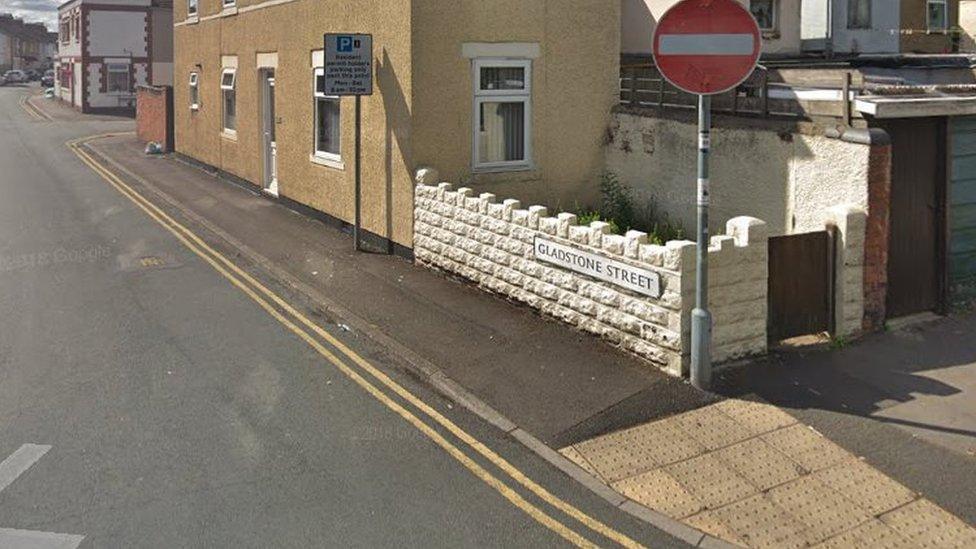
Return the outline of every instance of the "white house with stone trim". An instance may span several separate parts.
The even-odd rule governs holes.
[[[173,85],[173,53],[172,0],[70,0],[59,7],[58,62],[56,73],[56,93],[59,98],[84,112],[132,112],[135,106],[135,90],[137,85]]]

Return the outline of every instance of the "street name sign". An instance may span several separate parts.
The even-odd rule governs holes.
[[[668,10],[658,22],[653,39],[653,51],[655,62],[661,74],[674,86],[689,93],[707,95],[723,93],[741,84],[754,70],[761,52],[761,35],[757,22],[747,9],[735,0],[683,0]]]
[[[324,94],[336,96],[360,96],[373,94],[373,65],[372,34],[353,34],[329,33],[324,35]]]
[[[542,237],[534,237],[534,255],[537,260],[604,281],[650,297],[659,298],[661,293],[660,275],[656,272],[640,268],[596,254],[577,249]]]

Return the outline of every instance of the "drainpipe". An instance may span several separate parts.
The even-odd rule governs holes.
[[[834,2],[837,0],[828,0],[825,2],[827,11],[826,18],[825,55],[826,59],[832,59],[834,47],[833,41],[834,35]]]

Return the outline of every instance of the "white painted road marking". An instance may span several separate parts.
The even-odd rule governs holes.
[[[752,55],[755,51],[754,35],[749,34],[668,34],[660,36],[660,44],[657,52],[662,55],[700,55],[733,56]]]
[[[0,548],[5,549],[76,549],[84,539],[85,536],[34,531],[0,528]],[[31,467],[52,448],[50,445],[24,444],[0,464],[0,493]]]
[[[48,445],[24,444],[0,464],[0,493],[52,448]]]
[[[85,536],[21,530],[0,528],[0,547],[7,549],[75,549],[83,540]]]

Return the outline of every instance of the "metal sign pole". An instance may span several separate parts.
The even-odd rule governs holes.
[[[354,241],[355,251],[362,251],[361,240],[361,96],[356,94],[355,99],[355,186],[354,191],[355,195],[354,200]]]
[[[709,177],[710,134],[711,116],[711,96],[700,94],[699,100],[698,190],[697,194],[698,218],[697,262],[696,271],[696,306],[692,314],[691,382],[697,389],[708,390],[711,385],[711,368],[710,349],[712,326],[712,319],[708,307],[708,262],[709,230],[708,208],[710,200]]]

